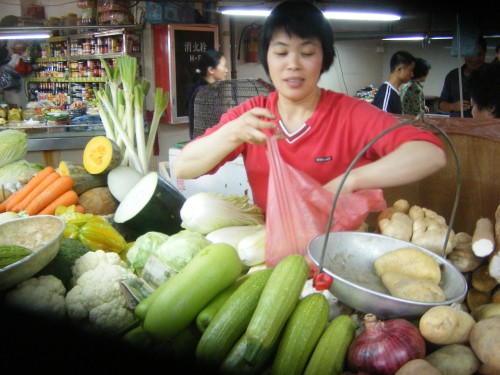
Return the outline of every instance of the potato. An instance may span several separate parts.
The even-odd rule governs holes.
[[[403,248],[383,254],[376,259],[374,263],[375,270],[378,276],[381,277],[388,272],[396,272],[408,276],[429,281],[437,285],[441,279],[441,271],[438,263],[433,257],[416,248]]]
[[[467,346],[460,344],[450,344],[452,345],[443,346],[425,357],[425,360],[440,371],[444,375],[472,375],[478,370],[480,363],[473,351]]]
[[[442,373],[428,362],[423,359],[415,359],[408,362],[401,367],[395,374],[396,375],[441,375]]]
[[[482,362],[490,368],[496,369],[500,375],[500,317],[500,316],[493,316],[486,319],[478,321],[472,328],[470,336],[470,346],[481,362]]]
[[[419,329],[423,337],[430,342],[438,345],[459,344],[464,344],[468,343],[471,330],[476,322],[470,314],[452,307],[444,306],[434,306],[422,315],[419,322]]]
[[[446,300],[443,289],[437,285],[430,281],[409,276],[396,272],[387,272],[382,275],[382,283],[389,291],[392,296],[407,300],[422,302],[442,302]]]

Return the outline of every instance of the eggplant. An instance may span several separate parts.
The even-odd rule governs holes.
[[[156,172],[149,172],[137,182],[129,192],[125,196],[118,206],[114,216],[114,222],[125,228],[130,236],[134,238],[151,231],[155,231],[170,235],[174,234],[182,230],[181,223],[180,211],[186,199],[180,191],[168,181]]]

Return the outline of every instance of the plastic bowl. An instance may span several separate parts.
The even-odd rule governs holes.
[[[9,288],[33,276],[43,268],[57,255],[65,226],[64,220],[56,216],[48,215],[40,215],[20,218],[0,224],[0,245],[19,245],[33,250],[33,253],[17,262],[0,269],[0,291]]]
[[[329,234],[328,241],[325,251],[321,272],[331,276],[333,280],[329,289],[338,299],[347,305],[361,312],[368,313],[374,313],[379,319],[398,318],[418,318],[433,306],[450,304],[463,301],[467,292],[467,283],[462,273],[447,260],[429,250],[409,242],[377,234],[362,232],[334,232]],[[434,258],[440,266],[442,276],[440,286],[444,291],[446,300],[442,302],[430,303],[411,301],[393,297],[383,285],[379,276],[375,273],[374,262],[380,256],[388,252],[405,247],[410,247],[419,249]],[[308,253],[314,264],[319,265],[322,255],[324,245],[325,235],[321,235],[313,239],[308,246]]]

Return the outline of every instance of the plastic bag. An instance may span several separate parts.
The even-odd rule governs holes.
[[[330,214],[334,199],[334,194],[328,191],[318,182],[304,173],[295,169],[282,160],[279,151],[277,141],[273,136],[268,136],[268,143],[267,152],[270,168],[266,216],[266,264],[269,268],[277,265],[281,259],[291,254],[297,253],[304,255],[312,268],[312,264],[307,253],[307,249],[311,240],[320,235],[326,233]],[[386,209],[386,203],[381,189],[369,189],[341,195],[337,201],[330,232],[356,230],[361,226],[370,212],[378,212]]]

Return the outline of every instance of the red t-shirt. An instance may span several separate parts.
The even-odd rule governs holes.
[[[323,89],[317,107],[311,117],[295,133],[288,133],[280,123],[280,118],[277,108],[278,92],[271,92],[268,97],[258,96],[248,100],[229,110],[221,118],[219,124],[207,129],[203,136],[210,134],[228,122],[234,120],[250,109],[257,107],[268,108],[276,117],[276,124],[281,127],[286,138],[278,142],[281,158],[295,168],[311,176],[323,185],[345,172],[354,159],[364,147],[384,130],[399,122],[395,117],[362,100],[343,94]],[[207,174],[213,174],[225,163],[235,159],[240,153],[243,157],[254,203],[265,210],[267,199],[269,168],[265,146],[244,143],[229,154],[224,160]],[[410,140],[425,140],[443,147],[438,138],[431,133],[410,125],[406,125],[389,132],[374,143],[356,163],[356,167],[372,162],[393,151],[401,144]]]

